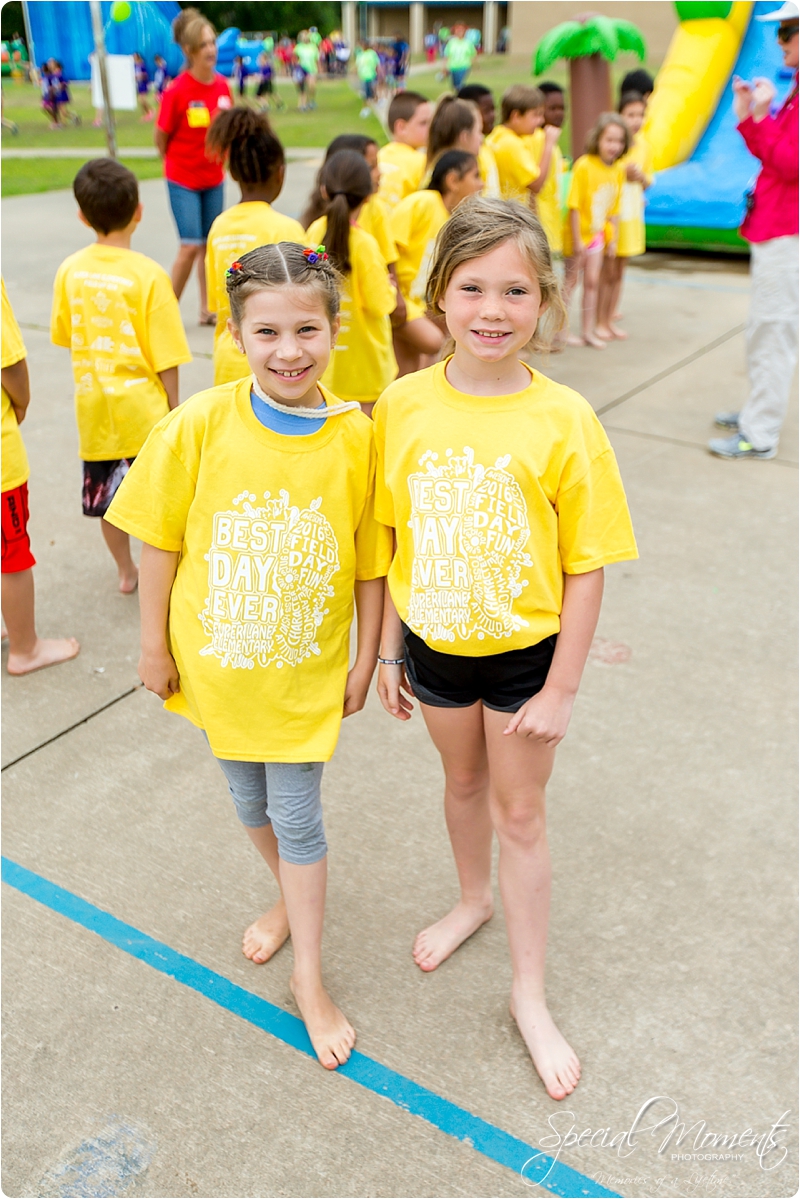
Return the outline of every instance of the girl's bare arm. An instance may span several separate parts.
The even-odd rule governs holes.
[[[380,644],[380,654],[382,658],[400,660],[400,664],[396,665],[379,664],[378,679],[378,693],[382,704],[387,711],[398,719],[405,721],[410,718],[413,706],[402,690],[411,694],[402,660],[404,656],[404,645],[401,621],[390,594],[387,581],[385,590],[383,616]]]
[[[145,543],[142,547],[139,576],[139,588],[141,631],[141,655],[139,665],[139,675],[146,688],[156,693],[164,700],[180,691],[178,670],[169,648],[167,632],[170,596],[180,556],[177,552],[164,551]]]
[[[384,591],[384,578],[355,582],[355,599],[357,615],[357,645],[356,660],[347,680],[344,704],[344,717],[363,708],[375,668],[380,638]]]
[[[573,706],[596,627],[603,595],[604,573],[602,568],[585,574],[564,575],[564,591],[560,630],[553,658],[544,688],[529,700],[510,720],[504,732],[508,735],[513,733],[542,742],[554,748],[566,734]]]

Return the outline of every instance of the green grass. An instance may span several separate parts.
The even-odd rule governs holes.
[[[84,161],[88,161],[90,156],[83,160],[77,158],[55,159],[3,159],[0,180],[0,193],[3,197],[62,189],[70,189],[74,178]],[[164,171],[159,159],[124,158],[120,159],[141,181],[161,177]]]

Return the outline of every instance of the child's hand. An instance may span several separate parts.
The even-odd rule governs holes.
[[[397,286],[396,282],[392,279],[395,288],[397,299],[396,307],[390,315],[390,321],[392,328],[398,328],[405,324],[407,319],[407,309],[405,300]]]
[[[512,715],[503,735],[510,735],[515,733],[519,736],[542,743],[550,748],[555,748],[564,737],[567,731],[574,701],[574,694],[549,689],[545,686],[539,693],[526,702],[518,712]]]
[[[343,717],[346,717],[363,709],[371,681],[373,670],[367,672],[357,663],[348,674],[344,698]]]
[[[562,131],[561,127],[552,125],[545,125],[544,130],[545,144],[552,147],[554,145],[559,141]]]
[[[158,653],[141,654],[138,670],[139,676],[146,688],[159,696],[164,701],[180,691],[179,676],[174,657],[165,649]]]
[[[413,705],[404,693],[412,694],[402,665],[388,666],[381,664],[379,668],[377,689],[382,704],[386,711],[396,718],[403,721],[410,719],[413,709]]]
[[[644,173],[638,165],[632,162],[631,162],[626,165],[626,177],[628,181],[643,183],[644,181]]]
[[[616,239],[609,242],[605,250],[606,257],[613,260],[617,255],[617,242]]]

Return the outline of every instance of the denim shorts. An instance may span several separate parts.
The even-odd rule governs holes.
[[[171,208],[181,244],[190,245],[203,245],[206,241],[212,224],[224,209],[224,183],[204,190],[191,190],[170,180],[166,180]]]

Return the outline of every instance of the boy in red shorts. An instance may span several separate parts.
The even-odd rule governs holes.
[[[75,657],[81,648],[75,639],[40,639],[36,634],[32,568],[35,564],[27,531],[28,513],[28,460],[19,429],[29,403],[29,385],[25,347],[2,280],[2,610],[9,643],[7,670],[11,675],[22,675]]]
[[[191,361],[177,301],[168,275],[157,263],[130,248],[131,238],[142,216],[136,177],[116,160],[105,157],[87,162],[74,178],[73,189],[83,223],[95,230],[97,242],[67,258],[56,274],[50,336],[54,344],[71,349],[81,457],[83,461],[83,515],[100,518],[102,531],[119,573],[119,589],[124,595],[136,591],[138,574],[130,552],[129,536],[103,519],[112,499],[153,426],[179,404],[178,365]]]

